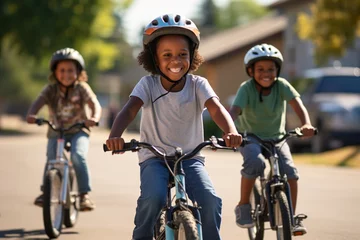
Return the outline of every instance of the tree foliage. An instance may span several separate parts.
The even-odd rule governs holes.
[[[121,50],[118,46],[120,26],[120,13],[131,4],[132,0],[54,0],[42,1],[20,0],[0,0],[0,7],[0,94],[0,103],[32,99],[46,81],[49,73],[48,65],[52,52],[65,47],[72,47],[80,51],[85,59],[88,73],[91,81],[97,72],[114,68]]]
[[[360,0],[345,1],[343,0],[317,0],[316,3],[311,5],[311,16],[305,13],[301,13],[298,15],[297,30],[299,37],[302,39],[310,40],[314,44],[315,50],[315,62],[320,65],[326,62],[331,57],[340,57],[344,55],[347,48],[353,45],[355,37],[360,35]]]
[[[251,21],[262,17],[268,13],[267,8],[261,5],[253,0],[231,0],[228,5],[223,8],[220,8],[218,13],[217,20],[217,24],[219,29],[225,29],[245,24]]]

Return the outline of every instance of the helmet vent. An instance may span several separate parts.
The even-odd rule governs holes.
[[[186,22],[186,25],[191,25],[191,21],[190,20],[186,20],[185,24]]]
[[[176,15],[174,19],[176,21],[174,22],[179,22],[181,17],[178,15]]]
[[[264,51],[265,51],[265,48],[263,47],[260,48]]]
[[[158,24],[158,21],[157,20],[153,20],[151,24],[155,26],[159,25]]]
[[[258,52],[255,51],[251,52],[255,55],[258,55]]]
[[[169,22],[169,16],[168,15],[164,15],[163,18],[164,22]]]

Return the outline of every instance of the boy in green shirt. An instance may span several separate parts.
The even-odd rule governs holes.
[[[252,78],[241,84],[230,110],[230,114],[234,120],[238,120],[238,130],[242,132],[246,131],[254,133],[260,137],[266,139],[280,139],[285,133],[286,107],[287,101],[294,110],[302,123],[301,129],[304,136],[313,136],[315,129],[311,124],[308,113],[301,100],[299,94],[286,79],[279,78],[280,71],[283,61],[282,55],[278,49],[271,45],[265,44],[255,46],[249,50],[245,56],[244,61],[247,74]],[[254,225],[251,215],[251,207],[249,203],[250,195],[256,179],[263,171],[265,167],[265,159],[258,144],[249,144],[239,149],[244,159],[243,168],[241,171],[241,196],[240,201],[235,209],[236,218],[236,222],[239,227],[248,228]],[[294,164],[289,147],[286,143],[280,143],[278,149],[278,153],[280,158],[291,189],[291,196],[295,214],[297,194],[297,181],[299,178],[298,172]],[[300,218],[295,217],[295,226],[293,230],[294,235],[302,235],[306,233],[306,229],[302,224]]]

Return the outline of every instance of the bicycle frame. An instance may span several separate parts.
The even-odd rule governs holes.
[[[279,231],[279,221],[282,229],[285,226],[286,230],[287,237],[289,229],[290,227],[290,232],[294,225],[293,207],[292,203],[290,187],[287,180],[287,176],[282,174],[280,170],[279,163],[280,159],[277,150],[276,144],[285,141],[287,138],[296,136],[301,138],[302,134],[300,128],[287,132],[281,139],[275,140],[264,140],[252,133],[245,133],[243,134],[246,144],[253,141],[246,139],[248,135],[255,139],[257,144],[261,146],[262,152],[270,164],[270,171],[266,174],[266,170],[258,177],[260,184],[260,192],[256,184],[252,190],[255,204],[252,214],[256,226],[248,229],[250,239],[263,239],[264,227],[264,222],[269,221],[271,229],[277,231],[278,237],[282,239],[284,236],[285,232]],[[276,213],[274,207],[276,206],[278,211]],[[315,130],[315,134],[317,134],[317,130]],[[259,183],[257,179],[255,183]]]
[[[135,152],[142,148],[146,148],[152,152],[156,157],[164,159],[165,162],[171,174],[174,178],[175,186],[175,206],[172,205],[171,188],[173,186],[169,180],[167,202],[165,208],[166,213],[165,234],[166,240],[174,240],[176,232],[176,223],[174,218],[175,211],[179,216],[175,216],[177,218],[183,213],[189,214],[190,211],[196,225],[196,229],[192,229],[191,231],[197,231],[197,235],[196,239],[202,240],[201,215],[200,217],[199,207],[195,201],[192,205],[188,205],[188,199],[185,187],[185,174],[182,165],[182,161],[186,159],[192,159],[203,147],[209,146],[213,149],[227,149],[235,151],[236,149],[228,147],[225,147],[225,141],[219,138],[211,137],[210,140],[201,143],[191,152],[187,154],[183,154],[181,148],[175,148],[175,156],[169,156],[159,150],[155,147],[148,143],[143,142],[139,142],[134,139],[127,143],[125,143],[122,150],[116,150],[111,152],[115,153],[119,153],[127,151]],[[172,172],[167,160],[174,161],[174,172]],[[103,151],[109,151],[105,143],[103,146]],[[160,239],[164,239],[162,234],[160,232]]]
[[[193,206],[188,205],[188,198],[186,193],[185,182],[185,176],[184,171],[182,165],[182,154],[181,149],[177,148],[175,153],[174,172],[175,201],[175,206],[172,205],[171,188],[173,187],[169,181],[168,190],[168,194],[166,208],[166,217],[167,221],[165,225],[165,234],[166,240],[171,240],[175,239],[175,235],[174,226],[172,226],[173,217],[175,212],[179,209],[188,209],[193,215],[195,219],[199,238],[199,240],[203,239],[202,235],[201,220],[200,216],[199,207],[196,203],[193,203]],[[169,167],[165,157],[165,161],[168,167]]]

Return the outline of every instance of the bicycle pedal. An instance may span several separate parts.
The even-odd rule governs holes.
[[[293,236],[301,236],[305,235],[305,233],[300,231],[298,232],[293,232]]]

